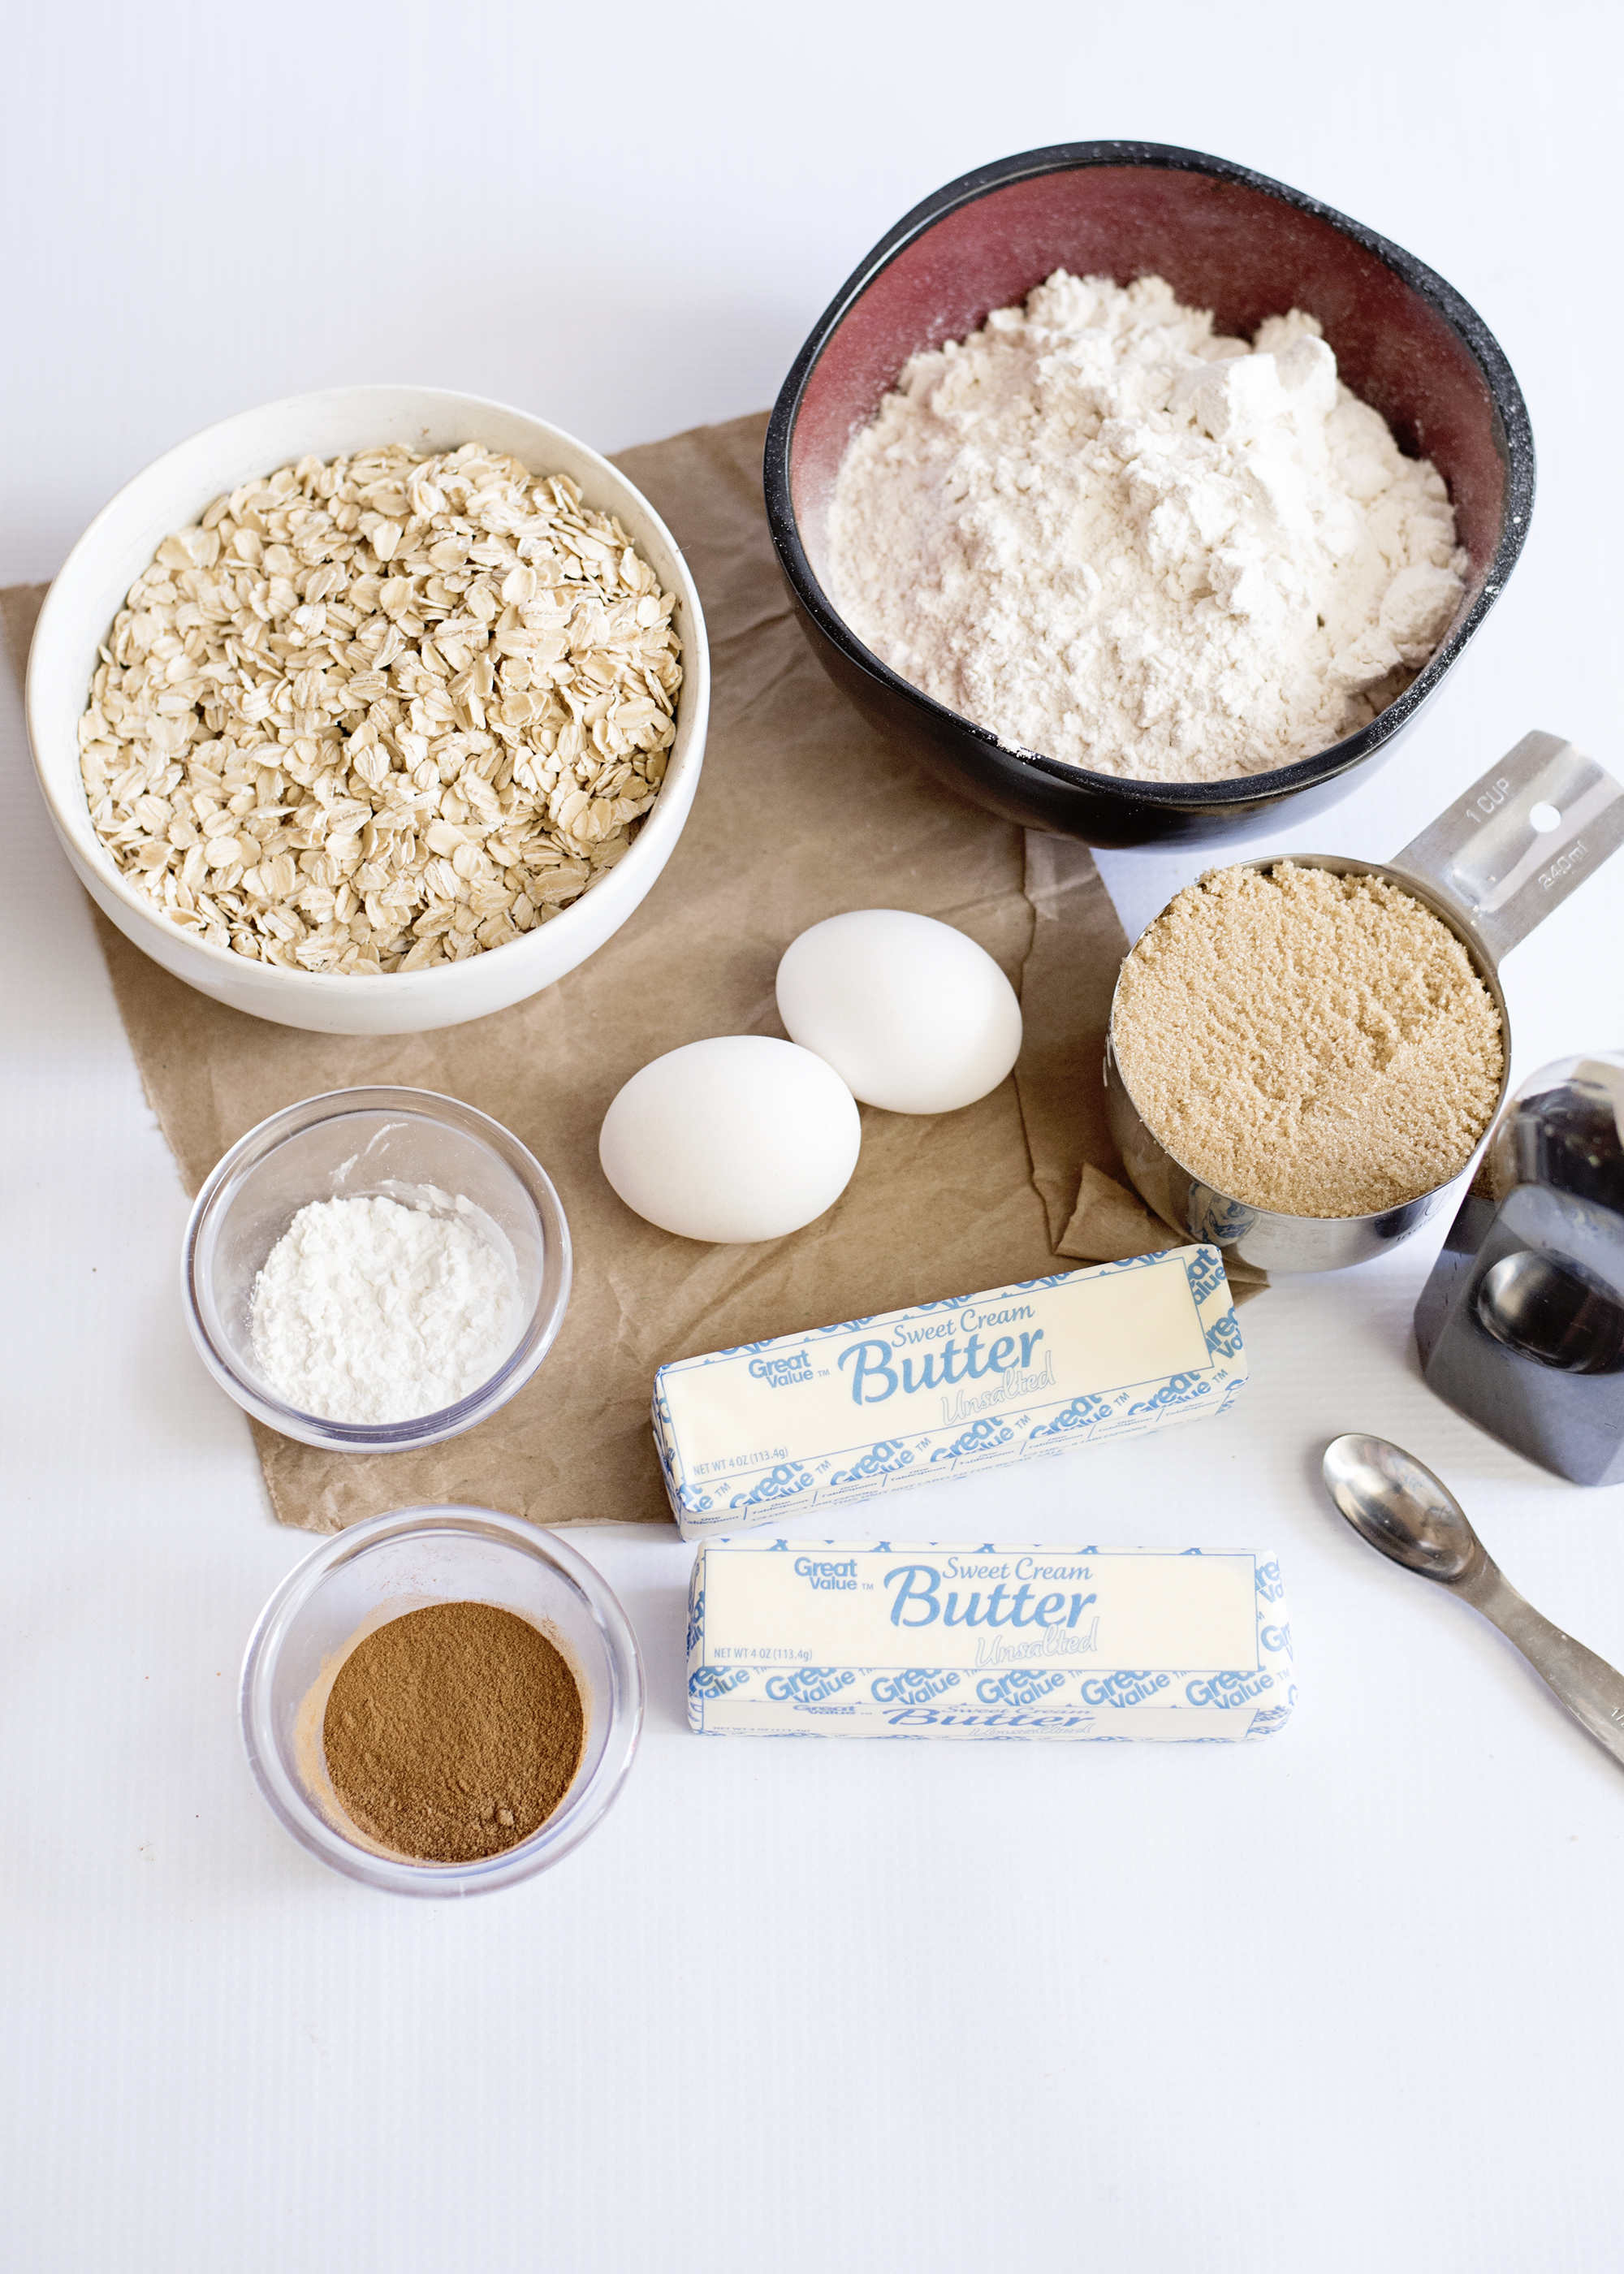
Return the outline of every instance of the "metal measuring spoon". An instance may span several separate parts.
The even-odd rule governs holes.
[[[1353,1529],[1391,1560],[1457,1593],[1489,1619],[1515,1644],[1569,1713],[1624,1766],[1624,1676],[1539,1614],[1504,1578],[1454,1497],[1435,1476],[1401,1449],[1377,1435],[1341,1435],[1326,1449],[1321,1470],[1331,1498]]]

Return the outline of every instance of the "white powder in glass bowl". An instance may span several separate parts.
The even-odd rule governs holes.
[[[1297,311],[1266,320],[1252,343],[1214,335],[1211,313],[1182,305],[1160,277],[1126,287],[1057,271],[1020,306],[998,310],[967,340],[914,358],[842,460],[829,516],[831,596],[852,630],[899,675],[1007,743],[1100,772],[1163,781],[1208,781],[1274,769],[1324,749],[1367,723],[1400,692],[1436,647],[1462,600],[1466,569],[1445,484],[1432,463],[1403,457],[1383,418],[1342,384],[1315,318]]]
[[[298,1210],[257,1276],[252,1299],[252,1336],[256,1359],[271,1389],[297,1411],[327,1420],[373,1426],[413,1419],[441,1411],[485,1384],[516,1344],[522,1324],[520,1297],[508,1263],[465,1217],[401,1204],[387,1196],[352,1196],[311,1203]]]

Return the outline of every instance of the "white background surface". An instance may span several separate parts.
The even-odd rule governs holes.
[[[394,1902],[337,1882],[285,1839],[252,1789],[235,1725],[236,1668],[262,1600],[311,1541],[271,1522],[244,1423],[192,1357],[176,1293],[184,1196],[135,1077],[81,901],[33,797],[14,691],[4,705],[4,1355],[1,2123],[5,2263],[30,2274],[543,2265],[586,2273],[1050,2269],[1514,2274],[1619,2263],[1623,1781],[1469,1610],[1380,1562],[1330,1514],[1314,1480],[1324,1441],[1350,1426],[1392,1434],[1452,1482],[1515,1584],[1607,1657],[1624,1662],[1624,1489],[1583,1493],[1520,1462],[1434,1402],[1417,1379],[1408,1319],[1442,1226],[1357,1276],[1282,1286],[1244,1314],[1255,1386],[1226,1420],[910,1501],[914,1536],[1277,1548],[1292,1596],[1303,1702],[1285,1736],[1243,1751],[701,1743],[685,1733],[678,1653],[686,1551],[669,1534],[575,1534],[623,1596],[647,1654],[650,1721],[634,1779],[602,1830],[552,1875],[463,1909]],[[1419,252],[1485,315],[1525,386],[1540,452],[1540,494],[1525,560],[1478,641],[1393,762],[1327,819],[1269,842],[1386,857],[1530,726],[1556,729],[1620,768],[1615,33],[1598,8],[1035,5],[747,7],[115,7],[108,1],[13,19],[0,74],[9,280],[0,581],[46,577],[110,490],[169,442],[247,403],[334,380],[416,377],[516,401],[608,449],[766,403],[816,312],[863,251],[917,198],[975,162],[1051,140],[1128,134],[1210,148],[1312,191]],[[1624,860],[1569,902],[1507,966],[1519,1068],[1624,1038]],[[1109,862],[1131,930],[1203,862],[1196,854]]]

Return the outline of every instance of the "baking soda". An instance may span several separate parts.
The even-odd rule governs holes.
[[[522,1322],[519,1294],[506,1261],[462,1215],[440,1215],[382,1196],[351,1196],[310,1203],[300,1209],[270,1253],[254,1284],[251,1330],[256,1359],[270,1388],[297,1411],[328,1420],[374,1426],[415,1419],[443,1410],[485,1383],[516,1343]]]

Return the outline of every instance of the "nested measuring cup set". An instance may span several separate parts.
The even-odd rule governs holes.
[[[1624,787],[1570,743],[1551,734],[1531,732],[1386,864],[1328,854],[1266,855],[1237,864],[1267,872],[1286,858],[1296,867],[1382,879],[1420,900],[1463,945],[1499,1014],[1504,1061],[1500,1088],[1484,1141],[1504,1107],[1512,1062],[1511,1020],[1499,974],[1499,963],[1624,842]],[[1115,1037],[1119,982],[1107,1045],[1104,1073],[1111,1129],[1131,1180],[1147,1204],[1176,1231],[1218,1246],[1226,1256],[1277,1275],[1335,1270],[1377,1257],[1414,1232],[1438,1208],[1463,1171],[1400,1204],[1377,1213],[1353,1216],[1300,1216],[1261,1208],[1216,1188],[1174,1156],[1145,1118],[1124,1073]]]

